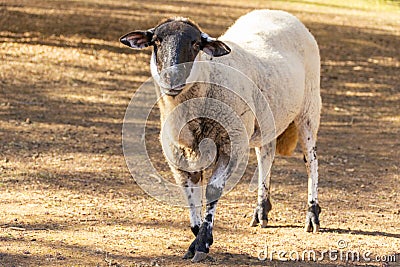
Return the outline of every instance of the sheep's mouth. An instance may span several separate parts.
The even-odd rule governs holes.
[[[165,90],[163,90],[166,95],[171,96],[175,96],[182,92],[182,91],[185,86],[185,84],[181,84],[181,85],[176,86],[172,88],[162,88]]]

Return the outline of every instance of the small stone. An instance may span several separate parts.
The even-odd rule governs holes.
[[[64,260],[67,258],[63,256],[59,253],[57,253],[56,258],[58,260]]]
[[[157,259],[155,259],[151,261],[151,266],[159,267],[160,266],[157,261]]]

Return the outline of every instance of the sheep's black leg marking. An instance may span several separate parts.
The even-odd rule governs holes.
[[[199,232],[200,227],[198,226],[200,225],[196,225],[192,227],[191,226],[191,230],[194,235],[197,236]]]
[[[270,178],[269,165],[267,164],[271,162],[270,154],[271,156],[270,145],[267,145],[260,148],[255,149],[257,157],[258,167],[258,204],[254,211],[253,218],[249,226],[255,226],[259,225],[263,228],[267,227],[268,219],[268,213],[272,207],[270,200]]]

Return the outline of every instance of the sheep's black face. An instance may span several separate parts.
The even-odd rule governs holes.
[[[152,39],[152,43],[154,48],[155,63],[157,67],[158,75],[160,75],[160,85],[166,89],[164,93],[172,95],[178,94],[185,85],[187,79],[190,74],[192,65],[200,50],[201,44],[201,32],[193,26],[181,21],[173,21],[162,24],[155,29]]]
[[[162,89],[165,94],[173,96],[179,94],[186,85],[186,81],[191,72],[193,63],[200,50],[214,57],[222,56],[230,53],[230,48],[222,42],[210,37],[206,34],[202,32],[198,26],[189,20],[180,18],[181,19],[169,19],[152,29],[145,31],[135,31],[121,37],[120,41],[124,44],[130,47],[139,49],[150,46],[154,47],[152,62],[152,74]]]

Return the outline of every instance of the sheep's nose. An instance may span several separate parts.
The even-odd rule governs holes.
[[[165,88],[172,89],[183,87],[181,86],[185,84],[185,78],[183,74],[179,69],[174,66],[172,66],[162,71],[161,76],[160,74],[161,80],[161,86]]]

